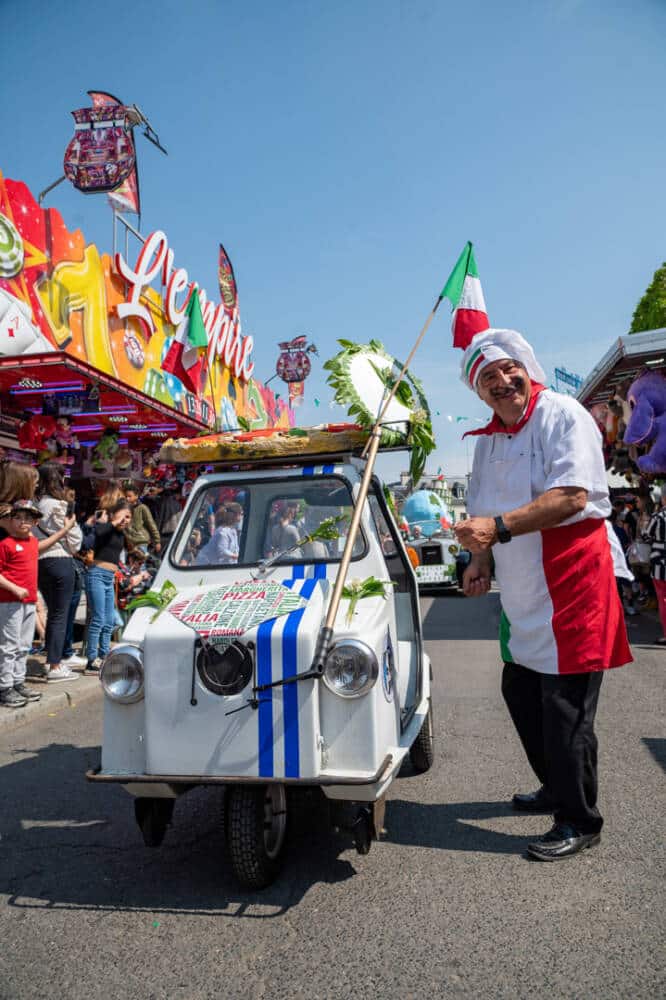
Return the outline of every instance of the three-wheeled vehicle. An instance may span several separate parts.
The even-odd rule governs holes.
[[[423,647],[416,579],[378,478],[364,479],[367,490],[346,581],[385,580],[384,592],[354,601],[343,597],[331,629],[323,628],[366,464],[352,452],[332,447],[326,455],[292,452],[288,457],[218,463],[196,482],[152,589],[159,593],[170,580],[178,594],[162,611],[149,606],[136,609],[125,629],[122,642],[103,662],[104,732],[101,767],[87,776],[91,781],[120,783],[134,798],[135,817],[148,846],[161,844],[178,798],[197,785],[225,785],[226,840],[234,873],[245,886],[259,888],[271,883],[279,869],[288,826],[288,789],[319,787],[328,800],[334,827],[348,826],[358,851],[365,854],[382,829],[386,793],[408,755],[416,772],[426,771],[434,761],[430,663]],[[330,530],[317,533],[324,521]]]
[[[459,548],[452,531],[441,531],[429,537],[423,537],[411,540],[407,543],[415,549],[419,558],[419,564],[415,570],[418,584],[420,588],[429,590],[442,588],[448,590],[457,586],[456,559]]]

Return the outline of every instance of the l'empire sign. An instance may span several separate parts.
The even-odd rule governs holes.
[[[135,262],[103,253],[78,230],[69,230],[56,209],[40,207],[25,184],[0,176],[0,356],[63,352],[159,402],[221,431],[237,429],[239,416],[254,430],[273,426],[289,428],[294,414],[276,394],[253,377],[252,337],[242,337],[236,295],[226,296],[222,303],[209,301],[205,291],[190,280],[186,270],[175,263],[175,256],[163,231],[152,232],[141,248]],[[208,340],[206,364],[201,366],[201,384],[195,394],[162,365],[172,345],[190,295],[198,294]]]
[[[132,268],[119,252],[115,257],[115,269],[127,284],[127,299],[116,307],[118,317],[123,320],[131,317],[137,320],[148,341],[156,330],[151,310],[140,301],[145,288],[149,286],[161,275],[163,311],[168,322],[176,328],[184,317],[190,296],[196,292],[199,296],[204,324],[208,337],[208,365],[215,359],[231,370],[235,377],[247,383],[254,369],[252,358],[253,337],[241,335],[241,325],[237,306],[230,313],[223,303],[216,304],[209,300],[206,291],[190,281],[187,269],[174,266],[175,255],[164,232],[157,230],[147,237]]]

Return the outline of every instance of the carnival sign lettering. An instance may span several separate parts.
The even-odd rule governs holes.
[[[174,252],[168,245],[167,236],[161,231],[155,231],[145,240],[133,269],[119,252],[115,256],[115,270],[125,280],[128,289],[126,301],[117,305],[117,313],[120,319],[133,318],[138,321],[147,339],[155,333],[155,324],[149,308],[141,302],[142,291],[160,276],[162,287],[162,304],[167,321],[175,327],[182,321],[191,295],[196,291],[200,301],[204,325],[208,336],[208,363],[216,358],[238,378],[247,382],[255,369],[252,359],[253,337],[242,337],[240,318],[237,305],[231,313],[225,307],[224,303],[209,302],[206,291],[190,281],[186,268],[174,268]]]

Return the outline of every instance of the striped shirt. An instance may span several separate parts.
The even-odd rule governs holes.
[[[651,543],[650,567],[651,575],[655,580],[666,581],[666,507],[661,507],[651,519],[647,529],[647,534]]]

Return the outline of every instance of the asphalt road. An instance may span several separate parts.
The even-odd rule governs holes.
[[[364,858],[328,832],[321,809],[304,809],[292,837],[285,870],[276,885],[256,896],[239,891],[226,865],[219,789],[196,790],[178,803],[173,825],[161,850],[145,849],[135,827],[129,798],[120,788],[85,784],[83,772],[98,762],[102,707],[98,699],[0,734],[0,997],[4,1000],[43,1000],[257,998],[439,997],[651,998],[664,995],[663,827],[666,736],[663,684],[666,650],[637,646],[635,665],[605,677],[599,714],[601,803],[607,821],[601,846],[560,864],[530,863],[522,854],[528,838],[548,828],[548,817],[513,816],[506,803],[512,792],[535,786],[500,698],[497,635],[498,606],[495,594],[477,601],[424,599],[424,628],[434,665],[438,762],[428,775],[414,776],[406,768],[393,787],[386,817],[387,837]]]

